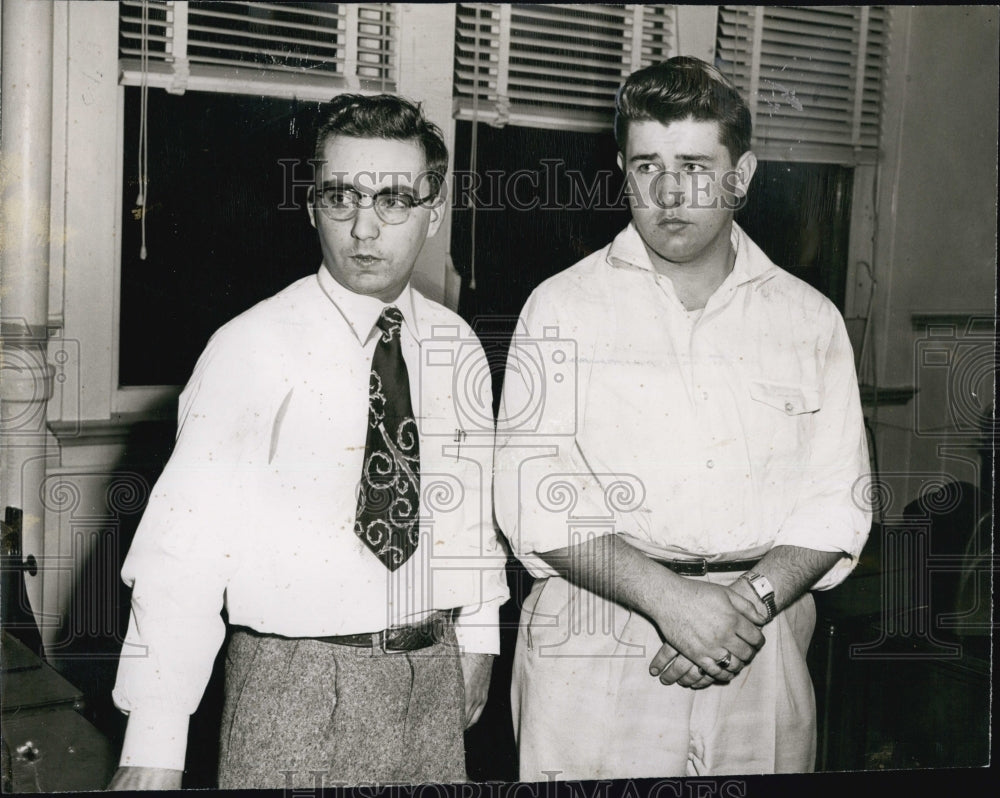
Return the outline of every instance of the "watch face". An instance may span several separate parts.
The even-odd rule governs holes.
[[[773,594],[773,588],[767,578],[762,575],[754,574],[750,579],[750,583],[759,596],[763,597],[764,595]]]

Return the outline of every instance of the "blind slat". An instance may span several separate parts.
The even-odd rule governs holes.
[[[752,84],[759,87],[750,101],[755,114],[754,146],[766,145],[770,151],[781,142],[822,145],[824,152],[836,152],[844,163],[857,163],[857,148],[874,148],[877,144],[881,99],[881,75],[888,29],[884,7],[776,7],[720,6],[717,52],[722,70],[746,93]],[[753,33],[757,24],[761,25],[759,51],[753,52]]]
[[[238,44],[242,40],[280,42],[294,44],[302,48],[311,50],[320,49],[335,50],[343,46],[335,39],[331,42],[276,35],[272,33],[253,33],[246,31],[221,31],[217,28],[200,25],[189,25],[188,29],[190,42],[209,47],[220,46],[220,42],[207,37],[203,38],[197,37],[191,34],[202,33],[220,37],[224,36],[236,39]],[[290,54],[288,51],[276,51]]]
[[[539,20],[563,25],[585,27],[603,27],[610,24],[624,26],[631,13],[623,9],[616,9],[612,6],[577,4],[556,5],[528,4],[517,4],[512,7],[512,13],[515,24],[529,24],[526,20]]]
[[[396,8],[392,3],[366,3],[348,7],[343,4],[232,2],[190,2],[187,6],[187,55],[189,62],[233,70],[213,72],[212,86],[226,87],[228,73],[233,75],[232,92],[242,92],[241,75],[281,75],[273,83],[283,95],[298,75],[311,92],[316,90],[317,80],[328,80],[332,92],[341,89],[345,79],[355,88],[370,80],[381,81],[388,89],[394,85],[396,57]],[[168,5],[164,0],[148,0],[149,60],[170,65],[174,31],[167,21]],[[123,0],[119,7],[119,56],[124,60],[138,58],[142,51],[141,18],[144,5],[140,0]],[[357,54],[347,70],[346,55]]]
[[[612,5],[568,4],[564,5],[518,4],[509,7],[509,53],[498,46],[503,22],[499,4],[458,4],[456,11],[455,97],[468,104],[477,96],[482,110],[494,113],[498,78],[504,75],[510,119],[521,125],[536,117],[544,127],[556,116],[569,120],[587,119],[586,125],[609,128],[615,93],[631,69],[634,47],[642,64],[670,57],[673,40],[673,6],[654,5],[642,6],[642,14],[636,16],[632,8]],[[456,113],[468,113],[469,106],[456,102]],[[475,58],[477,38],[480,60]],[[489,53],[489,60],[482,58],[484,50]]]
[[[317,15],[317,17],[329,19],[333,24],[319,24],[315,21],[309,22],[299,20],[290,21],[255,17],[192,6],[189,17],[191,21],[198,20],[211,29],[220,30],[227,29],[225,23],[212,22],[218,20],[228,20],[264,28],[275,27],[336,33],[344,18],[342,14],[333,16]],[[242,30],[242,26],[229,26],[230,30],[235,31]]]

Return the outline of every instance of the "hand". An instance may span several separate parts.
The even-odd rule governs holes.
[[[494,655],[490,654],[468,653],[462,653],[460,657],[465,689],[465,728],[467,729],[478,721],[486,704],[491,677]]]
[[[767,609],[748,581],[741,578],[739,578],[728,586],[728,589],[739,596],[753,607],[755,617],[751,618],[758,626],[763,626],[767,621]]]
[[[683,579],[675,583],[676,588],[663,596],[652,616],[664,639],[677,651],[717,681],[729,682],[743,665],[750,662],[764,642],[764,638],[757,624],[759,614],[750,602],[730,589],[709,583],[690,579]],[[728,654],[732,655],[729,669],[723,669],[716,663]],[[664,656],[655,662],[660,669],[668,663],[667,652]],[[676,668],[668,678],[678,675]]]
[[[652,676],[658,676],[661,683],[668,685],[676,683],[692,689],[701,689],[715,683],[714,679],[706,674],[688,658],[681,654],[667,642],[663,644],[651,662],[649,669]]]
[[[181,790],[183,770],[148,767],[126,767],[118,768],[106,789],[113,791],[151,790]]]

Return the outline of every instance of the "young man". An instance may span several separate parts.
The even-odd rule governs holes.
[[[411,289],[410,280],[421,246],[441,226],[447,153],[440,131],[412,103],[397,97],[342,95],[333,101],[317,136],[316,155],[321,164],[310,192],[309,217],[319,236],[324,261],[317,274],[302,279],[228,323],[212,337],[181,397],[176,449],[155,488],[122,572],[132,590],[132,614],[114,692],[115,703],[130,716],[115,788],[177,788],[181,782],[189,717],[198,705],[226,630],[220,613],[224,606],[233,631],[226,655],[226,687],[220,745],[219,784],[223,789],[465,780],[463,730],[477,720],[486,698],[493,656],[498,652],[497,609],[507,595],[503,557],[493,531],[490,498],[491,446],[464,446],[459,457],[450,445],[457,423],[452,389],[456,357],[441,359],[447,348],[462,345],[462,357],[486,357],[459,317]],[[454,331],[443,340],[434,340],[435,328]],[[456,501],[441,500],[441,489],[453,491]]]
[[[528,300],[512,345],[498,427],[495,496],[497,520],[537,582],[523,607],[511,690],[522,780],[585,779],[809,771],[815,764],[815,704],[805,658],[816,615],[809,589],[829,589],[849,575],[867,537],[871,516],[862,484],[867,475],[867,454],[851,347],[840,314],[829,300],[771,262],[732,220],[755,171],[749,110],[718,70],[694,58],[678,57],[630,75],[617,99],[615,128],[633,220],[608,246],[542,284]],[[532,361],[545,381],[545,407],[530,415]],[[573,356],[562,366],[546,354],[554,341]]]

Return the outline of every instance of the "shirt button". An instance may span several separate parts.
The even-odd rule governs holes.
[[[707,400],[708,399],[708,395],[707,391],[703,391],[702,394],[702,398],[703,400]]]
[[[784,407],[786,411],[786,412],[790,413],[793,411],[794,407],[792,403],[790,402],[786,402]]]
[[[710,469],[714,467],[714,461],[710,458],[706,463],[706,467]]]

